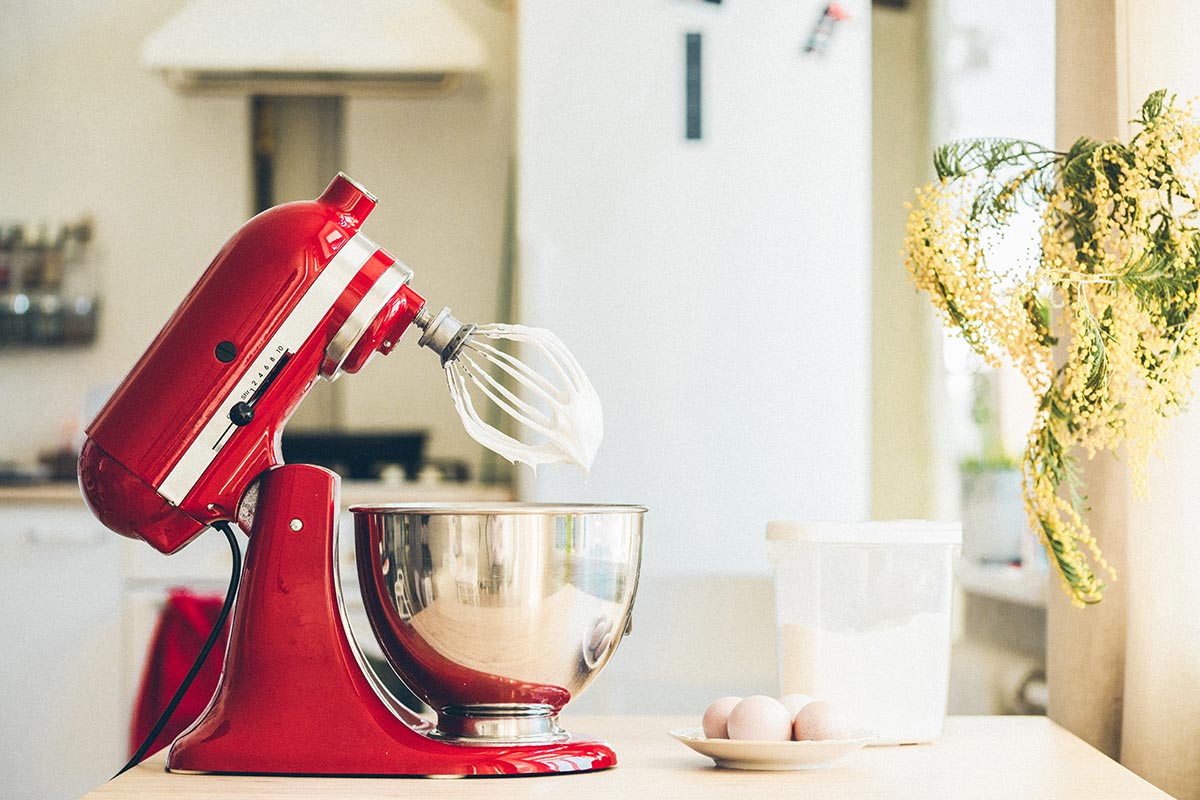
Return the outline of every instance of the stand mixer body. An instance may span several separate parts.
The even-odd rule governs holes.
[[[420,343],[451,359],[473,329],[444,314],[429,315],[422,297],[407,286],[412,273],[358,231],[376,199],[341,174],[316,201],[283,205],[256,216],[231,238],[89,428],[79,463],[80,487],[92,511],[107,527],[169,553],[179,550],[213,522],[237,520],[251,537],[221,682],[206,712],[171,746],[167,767],[173,771],[310,775],[493,775],[591,770],[615,765],[615,755],[602,743],[570,737],[552,724],[553,736],[489,736],[485,724],[477,736],[449,737],[390,697],[365,664],[344,619],[336,561],[338,477],[319,467],[281,464],[280,437],[283,425],[316,380],[358,371],[377,352],[388,353],[414,320],[424,331]],[[512,676],[491,675],[472,666],[481,714],[505,708],[488,694],[496,689],[511,701]],[[623,536],[632,565],[632,582],[611,624],[627,624],[640,556],[640,513]],[[551,724],[571,692],[561,687],[521,684],[529,697],[550,697]],[[366,596],[376,631],[409,624]],[[394,664],[403,659],[402,646],[387,640],[384,647]],[[372,574],[363,561],[380,553],[359,553],[361,575]],[[381,587],[375,581],[363,584],[365,596]],[[597,671],[615,646],[615,639],[596,665]]]
[[[171,771],[316,775],[513,775],[600,769],[616,765],[615,753],[604,743],[565,736],[552,741],[450,743],[438,738],[435,725],[394,701],[379,685],[348,634],[341,608],[337,569],[330,553],[336,552],[337,475],[320,467],[286,464],[270,470],[260,479],[242,590],[234,617],[222,680],[206,713],[172,745],[167,765]]]

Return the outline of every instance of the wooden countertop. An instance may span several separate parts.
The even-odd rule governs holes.
[[[80,490],[76,484],[69,482],[57,482],[23,485],[0,486],[0,505],[83,505],[83,499]]]
[[[666,734],[669,729],[697,724],[697,719],[684,717],[563,717],[567,728],[603,738],[613,745],[620,762],[615,770],[575,775],[456,780],[177,775],[165,773],[162,753],[86,796],[94,800],[124,798],[192,797],[219,800],[238,798],[425,798],[532,798],[586,800],[593,798],[634,800],[731,798],[836,800],[840,798],[1000,799],[1049,798],[1068,800],[1072,798],[1170,798],[1162,792],[1044,717],[953,717],[947,720],[944,737],[932,745],[866,748],[835,769],[801,772],[753,772],[720,769]]]
[[[513,499],[513,491],[510,487],[467,483],[429,483],[415,482],[387,483],[380,481],[342,481],[342,505],[394,502],[434,502],[503,501]],[[83,506],[83,498],[77,485],[69,482],[0,487],[0,506],[32,505],[57,506]]]

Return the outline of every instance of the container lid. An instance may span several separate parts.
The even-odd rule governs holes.
[[[961,525],[957,523],[947,523],[922,520],[882,520],[863,522],[831,521],[772,521],[767,524],[766,541],[853,544],[937,544],[952,545],[961,543]]]
[[[613,514],[646,513],[647,507],[634,505],[600,504],[567,504],[500,502],[457,502],[453,503],[382,503],[353,505],[348,509],[355,514],[413,515],[431,516],[436,515],[540,515],[544,516]]]

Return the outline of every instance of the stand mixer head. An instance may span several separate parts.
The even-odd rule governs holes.
[[[410,324],[423,331],[418,343],[438,352],[467,431],[489,447],[508,438],[506,457],[537,463],[557,459],[588,465],[599,441],[599,405],[591,385],[561,342],[543,330],[462,324],[445,309],[433,315],[409,284],[412,273],[358,230],[377,200],[341,173],[316,201],[286,204],[257,215],[231,238],[90,426],[79,462],[80,486],[92,512],[110,529],[172,554],[213,523],[237,520],[251,537],[220,686],[206,713],[172,745],[167,767],[179,771],[354,775],[501,774],[598,769],[616,764],[612,751],[600,743],[571,737],[556,726],[557,711],[606,663],[628,622],[640,561],[641,507],[538,508],[511,504],[482,514],[463,508],[406,512],[393,508],[355,509],[362,590],[380,644],[402,677],[440,712],[437,727],[400,706],[379,686],[347,632],[335,559],[339,478],[321,467],[281,464],[281,428],[316,381],[358,371],[377,353],[389,354]],[[497,631],[535,630],[567,642],[561,658],[512,663],[485,657],[503,649]],[[473,386],[545,441],[527,444],[500,432],[475,412],[459,362],[470,354]],[[484,330],[534,344],[552,377],[544,377],[514,357],[474,339]],[[620,580],[605,593],[586,581],[601,565]],[[546,660],[585,664],[573,678],[550,682],[566,672],[543,669]],[[485,371],[489,364],[525,386],[521,397]],[[437,529],[433,520],[457,520],[446,535],[409,536]],[[446,602],[470,586],[482,605]],[[509,628],[479,623],[494,611],[509,619]],[[471,546],[467,520],[488,519]],[[548,608],[574,609],[553,619],[540,614]],[[429,622],[450,611],[458,624]],[[515,571],[535,583],[512,582]]]

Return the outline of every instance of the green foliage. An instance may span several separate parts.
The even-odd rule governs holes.
[[[950,179],[968,176],[981,171],[988,175],[996,174],[1001,168],[1018,166],[1035,167],[1054,162],[1057,154],[1033,142],[1007,138],[977,138],[957,140],[935,148],[933,156],[934,167],[940,179]]]
[[[1167,102],[1166,97],[1167,89],[1160,89],[1151,93],[1142,105],[1139,116],[1133,121],[1144,128],[1154,124],[1163,114],[1164,106],[1170,106],[1175,100],[1174,94]]]
[[[960,471],[965,474],[979,474],[989,472],[1008,472],[1018,470],[1021,463],[1016,459],[1007,455],[996,455],[988,457],[966,458],[960,464]]]

